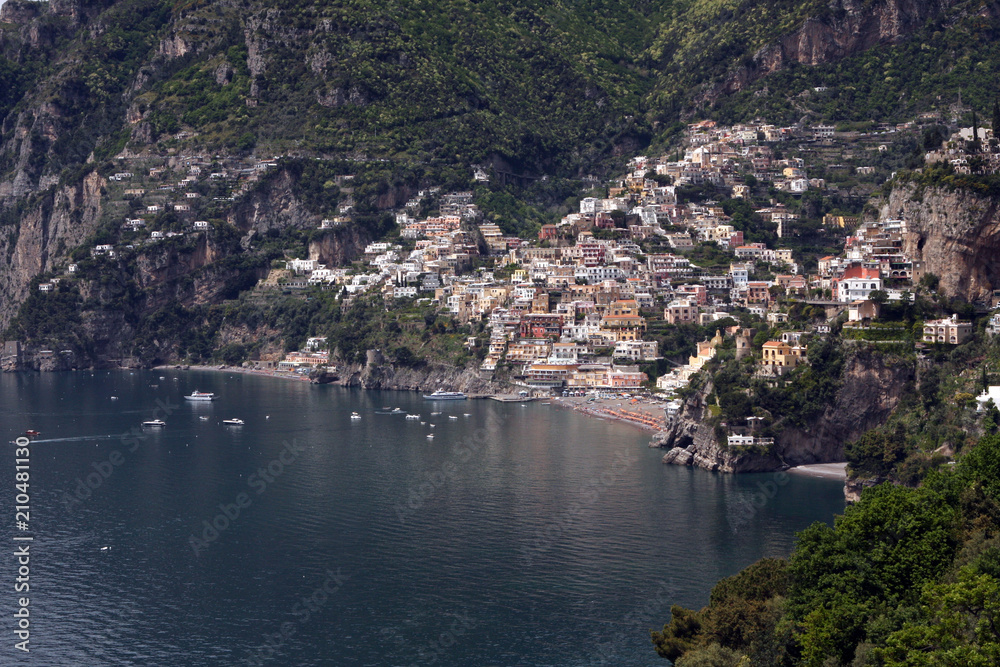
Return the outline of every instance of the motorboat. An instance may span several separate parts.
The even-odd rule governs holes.
[[[165,427],[166,423],[163,420],[155,419],[153,420],[142,421],[142,427]]]
[[[25,431],[25,436],[29,438],[37,437],[40,433],[39,431],[31,429],[29,429]]]
[[[217,399],[213,392],[201,392],[196,390],[192,394],[184,396],[185,400],[197,401],[211,401]]]
[[[221,422],[226,425],[237,426],[241,426],[245,423],[242,419],[234,418],[229,419],[225,419]]]
[[[404,419],[411,420],[418,420],[420,419],[420,415],[418,414],[407,414]]]
[[[457,420],[457,416],[451,415],[449,415],[448,418],[450,420]]]
[[[465,394],[461,392],[447,392],[440,389],[428,395],[423,395],[423,398],[429,400],[464,400],[467,398]]]
[[[432,433],[428,434],[426,436],[427,439],[432,439],[434,438],[434,434]]]
[[[361,418],[360,414],[356,412],[352,412],[350,416],[351,421],[352,420],[360,420]]]
[[[208,421],[209,419],[209,417],[205,416],[201,416],[198,418],[202,421]]]

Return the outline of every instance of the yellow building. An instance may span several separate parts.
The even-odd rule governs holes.
[[[761,364],[761,370],[767,373],[775,375],[781,375],[795,368],[806,361],[807,346],[790,345],[781,341],[768,341],[763,346]]]

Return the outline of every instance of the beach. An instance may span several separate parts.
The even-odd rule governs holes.
[[[622,421],[652,432],[657,432],[665,428],[665,417],[662,403],[644,398],[630,397],[597,398],[589,395],[583,396],[555,397],[551,399],[553,405],[560,405],[594,417]]]
[[[846,462],[841,462],[837,463],[827,463],[796,466],[789,469],[787,472],[815,477],[845,480],[847,479]]]

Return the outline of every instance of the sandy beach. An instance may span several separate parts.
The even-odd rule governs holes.
[[[787,472],[817,477],[828,478],[832,479],[847,480],[847,475],[846,470],[847,462],[841,462],[839,463],[830,463],[803,465],[790,468]]]
[[[662,405],[640,398],[599,398],[592,400],[593,396],[576,396],[574,397],[553,397],[551,401],[553,405],[560,405],[594,417],[623,421],[648,431],[655,432],[662,430],[665,426],[665,419]]]

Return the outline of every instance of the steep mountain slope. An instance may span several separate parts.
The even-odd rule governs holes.
[[[336,242],[339,259],[388,228],[378,214],[430,183],[466,188],[474,163],[492,167],[496,184],[523,183],[544,174],[567,178],[598,172],[658,140],[667,140],[694,115],[737,120],[764,113],[772,120],[795,120],[803,113],[830,120],[864,114],[887,119],[928,107],[960,85],[966,100],[989,101],[1000,54],[987,38],[998,32],[998,3],[966,0],[797,1],[719,0],[519,0],[398,0],[388,3],[354,0],[326,4],[289,0],[117,0],[6,1],[0,12],[0,257],[0,330],[12,320],[38,274],[65,266],[71,253],[98,242],[117,242],[129,206],[109,178],[146,158],[179,165],[180,156],[295,156],[272,180],[230,201],[220,196],[202,210],[216,227],[228,223],[243,240],[210,258],[240,268],[219,278],[230,285],[245,285],[270,255],[249,236],[313,228],[338,205],[337,176],[354,172],[360,181],[351,196],[364,216],[348,243]],[[133,301],[136,325],[163,305],[163,291]],[[839,83],[827,97],[807,98],[799,94],[823,83],[823,76]],[[174,285],[181,306],[192,307],[197,292]],[[895,106],[903,85],[921,91]],[[180,270],[174,281],[197,280]],[[88,303],[100,304],[100,289]]]

